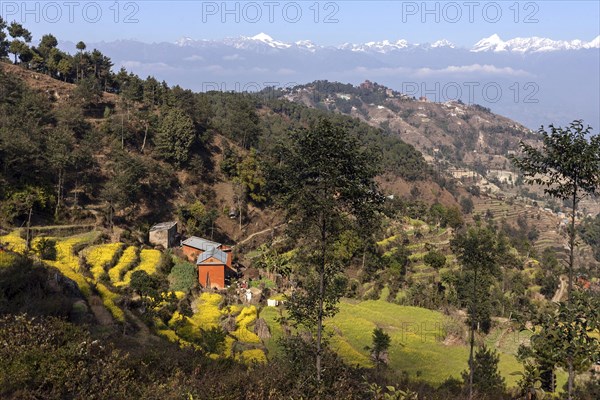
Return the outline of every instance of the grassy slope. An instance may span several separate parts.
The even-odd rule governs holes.
[[[370,345],[372,330],[377,326],[381,327],[393,338],[389,354],[389,363],[392,369],[406,371],[412,377],[419,375],[426,381],[436,384],[440,383],[450,376],[460,377],[460,372],[467,369],[468,347],[461,345],[446,345],[442,343],[444,326],[449,322],[444,315],[438,312],[420,308],[394,305],[382,300],[368,301],[353,304],[346,301],[341,304],[340,312],[332,321],[331,325],[338,327],[351,345],[358,351],[366,355],[368,354],[364,347]],[[510,386],[517,381],[510,373],[521,370],[520,365],[512,354],[506,354],[501,347],[500,370]]]
[[[446,316],[438,312],[416,307],[400,306],[381,300],[360,301],[344,300],[340,303],[340,311],[335,317],[327,322],[327,330],[334,334],[330,344],[348,363],[369,366],[368,352],[364,347],[371,344],[372,331],[377,326],[382,328],[391,336],[392,342],[389,354],[389,366],[394,370],[407,372],[411,378],[419,378],[437,386],[450,376],[460,379],[460,373],[467,368],[468,350],[467,345],[446,345],[441,341],[445,324],[449,323]],[[500,353],[500,370],[509,386],[514,386],[519,377],[510,374],[522,370],[521,366],[514,356],[519,333],[504,338],[498,349]],[[281,335],[281,330],[274,320],[278,315],[275,308],[264,308],[260,315],[269,322],[274,337],[266,344],[271,353],[276,352],[275,339]]]

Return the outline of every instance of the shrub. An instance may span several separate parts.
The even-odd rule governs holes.
[[[0,336],[4,342],[0,349],[0,398],[38,398],[57,399],[80,398],[91,399],[114,398],[139,398],[140,394],[134,382],[134,372],[127,367],[127,357],[108,346],[101,345],[80,327],[56,318],[31,319],[26,316],[7,315],[0,318]]]
[[[136,269],[131,275],[130,280],[130,288],[143,297],[149,297],[154,299],[158,298],[159,281],[154,277],[151,276],[143,270]]]
[[[193,263],[185,262],[177,262],[173,267],[169,276],[170,289],[176,291],[181,291],[186,292],[197,283],[198,279],[198,274],[197,267]]]
[[[40,259],[49,260],[56,260],[57,255],[56,244],[56,240],[51,239],[43,237],[36,242],[34,246],[34,251],[39,255]]]
[[[474,208],[474,204],[471,198],[469,197],[465,197],[460,200],[461,209],[464,214],[471,214]]]
[[[174,265],[173,258],[171,250],[167,250],[166,252],[161,253],[159,261],[157,267],[157,271],[164,275],[168,275],[171,271]]]
[[[438,251],[434,250],[433,250],[431,251],[430,251],[424,255],[423,260],[426,264],[433,268],[437,270],[441,269],[446,263],[446,258],[444,254]]]

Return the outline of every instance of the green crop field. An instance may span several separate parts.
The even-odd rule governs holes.
[[[330,345],[345,361],[362,366],[370,366],[369,354],[365,347],[370,345],[372,332],[375,327],[383,328],[392,338],[389,354],[389,367],[396,371],[408,373],[411,378],[421,379],[434,385],[439,385],[449,377],[460,378],[460,372],[467,369],[468,346],[461,344],[444,344],[445,328],[449,324],[457,324],[439,312],[417,307],[400,306],[381,300],[358,301],[345,299],[340,304],[340,311],[335,317],[327,321],[326,329],[331,336]],[[489,346],[496,348],[495,343],[499,341],[500,364],[499,368],[508,386],[515,386],[519,377],[511,374],[522,370],[521,365],[514,356],[518,345],[524,338],[523,333],[513,332],[505,335],[499,330],[494,330],[485,341]],[[275,321],[279,312],[274,308],[264,308],[259,315],[269,323],[273,335],[267,344],[270,354],[277,353],[276,339],[283,333]]]

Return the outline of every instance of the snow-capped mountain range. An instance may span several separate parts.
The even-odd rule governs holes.
[[[307,40],[303,40],[292,43],[287,43],[279,41],[264,33],[259,34],[251,37],[228,38],[221,40],[196,40],[189,38],[182,38],[175,43],[179,46],[202,47],[215,46],[221,44],[227,45],[239,49],[252,49],[258,46],[281,50],[293,48],[313,52],[323,49],[329,49],[348,50],[354,52],[371,52],[384,54],[395,51],[409,49],[416,49],[457,48],[454,44],[444,38],[433,43],[418,44],[418,43],[411,44],[407,40],[401,39],[394,41],[389,40],[375,41],[360,44],[346,43],[336,46],[322,46]],[[489,37],[481,39],[472,46],[470,52],[504,52],[527,53],[600,48],[600,35],[588,42],[577,39],[570,41],[536,37],[522,38],[516,38],[504,41],[496,33]]]
[[[147,43],[131,40],[87,44],[89,49],[97,48],[112,59],[116,70],[122,67],[142,77],[153,76],[170,84],[198,91],[213,90],[256,91],[269,86],[290,87],[318,80],[325,80],[356,84],[369,80],[417,98],[422,96],[434,101],[444,101],[456,97],[467,103],[477,103],[518,121],[533,129],[541,124],[558,123],[562,125],[580,118],[597,129],[600,125],[600,36],[588,42],[581,40],[557,40],[537,37],[502,39],[496,34],[465,47],[456,45],[444,39],[430,43],[411,43],[404,39],[341,44],[327,46],[307,40],[287,42],[262,33],[257,35],[214,40],[183,38],[175,42]],[[61,49],[76,53],[75,43],[60,43]]]
[[[554,40],[546,38],[535,37],[525,38],[516,38],[504,41],[496,34],[477,42],[470,51],[475,52],[482,52],[486,51],[501,52],[507,51],[520,53],[535,52],[544,52],[564,50],[572,50],[600,48],[600,36],[589,42],[585,42],[577,39],[569,41]]]

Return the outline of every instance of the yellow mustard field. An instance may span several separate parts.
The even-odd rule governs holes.
[[[161,256],[161,252],[157,250],[151,249],[145,249],[140,252],[140,261],[139,265],[135,268],[127,272],[124,277],[123,280],[115,283],[115,286],[128,286],[130,283],[132,273],[139,270],[144,271],[150,275],[156,274],[160,262]]]
[[[97,238],[98,232],[90,233],[56,240],[57,257],[55,261],[44,260],[45,263],[58,269],[66,277],[74,281],[85,296],[89,297],[95,288],[105,306],[116,321],[125,322],[125,313],[117,304],[120,296],[112,287],[125,287],[129,285],[132,273],[139,270],[144,271],[150,275],[156,274],[161,261],[161,252],[153,249],[140,250],[135,246],[124,247],[123,243],[114,243],[91,246],[82,250],[81,254],[90,267],[89,272],[80,261],[79,255],[74,252]],[[156,317],[154,322],[157,334],[183,347],[193,347],[199,349],[199,344],[202,339],[202,332],[219,327],[223,319],[235,317],[236,329],[225,337],[224,347],[216,354],[209,354],[210,358],[231,357],[249,364],[266,362],[267,358],[263,348],[247,348],[241,351],[234,351],[235,344],[239,343],[262,346],[262,341],[253,331],[252,326],[257,320],[257,310],[255,306],[234,305],[220,309],[224,297],[215,293],[202,293],[191,306],[195,313],[190,317],[182,315],[176,311],[166,324]],[[9,250],[25,253],[25,240],[20,237],[17,230],[0,238],[0,242],[7,244]],[[11,264],[13,256],[7,252],[0,253],[0,266]],[[110,280],[110,285],[100,281],[106,271]],[[183,291],[173,292],[177,299],[182,299],[186,296]],[[110,267],[121,250],[122,253],[115,265]],[[162,293],[166,297],[172,293]]]
[[[56,261],[44,261],[48,264],[60,270],[63,275],[76,282],[82,293],[88,298],[91,293],[91,289],[88,280],[84,275],[84,271],[80,268],[79,261],[79,257],[74,252],[74,247],[82,244],[91,242],[95,238],[97,234],[96,232],[86,234],[73,236],[65,239],[58,240],[56,244],[57,256]]]
[[[110,291],[105,285],[101,283],[97,283],[96,288],[102,299],[104,305],[110,312],[115,319],[121,322],[125,322],[125,316],[123,311],[115,303],[120,296]]]
[[[100,280],[100,278],[105,271],[105,269],[115,256],[116,253],[122,248],[123,244],[121,243],[109,243],[111,244],[106,244],[94,246],[87,248],[84,254],[87,261],[90,266],[90,271],[94,277],[95,280]]]
[[[137,256],[137,247],[133,246],[128,246],[125,250],[119,260],[115,266],[109,269],[108,274],[111,282],[116,283],[120,281],[121,277],[125,271],[131,268],[136,260]]]
[[[15,230],[6,235],[0,237],[0,243],[7,244],[7,250],[10,250],[14,252],[20,253],[24,253],[26,248],[26,243],[25,239],[21,238],[18,230]]]

